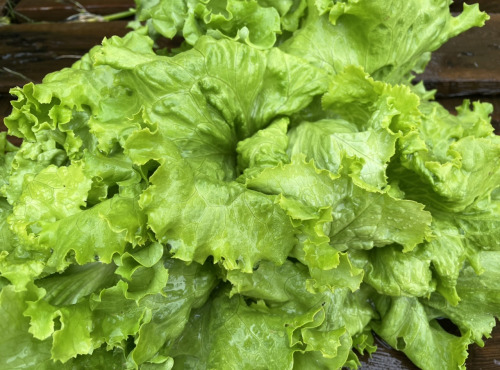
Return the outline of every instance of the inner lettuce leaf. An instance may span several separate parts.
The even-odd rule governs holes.
[[[207,34],[215,38],[228,38],[242,41],[259,48],[271,48],[276,41],[276,34],[281,33],[280,20],[280,15],[275,7],[263,6],[256,0],[249,0],[245,1],[237,0],[222,1],[218,0],[204,0],[200,1],[188,0],[162,1],[157,0],[155,1],[136,1],[138,8],[138,19],[150,23],[154,31],[165,37],[170,39],[177,35],[182,35],[188,44],[194,45],[200,36]],[[290,6],[280,7],[285,14]]]
[[[359,368],[361,354],[375,352],[373,332],[424,370],[463,368],[469,343],[483,345],[499,317],[500,141],[490,125],[491,104],[465,101],[455,117],[437,103],[423,85],[411,86],[412,73],[422,71],[432,51],[457,34],[487,20],[474,4],[455,17],[448,12],[449,1],[315,0],[137,0],[137,18],[127,36],[106,39],[69,68],[46,75],[42,83],[13,88],[12,114],[4,120],[10,134],[24,139],[19,149],[8,142],[6,134],[0,134],[0,321],[0,368],[4,369],[268,369],[324,369]],[[446,317],[460,328],[457,336],[447,333],[437,322]],[[173,39],[168,50],[160,49],[164,38]]]

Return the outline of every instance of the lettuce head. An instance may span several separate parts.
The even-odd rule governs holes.
[[[432,51],[460,32],[483,24],[488,17],[475,6],[465,5],[461,15],[451,16],[448,0],[226,0],[137,0],[137,19],[130,34],[103,40],[71,67],[47,75],[41,84],[13,88],[12,114],[4,120],[10,134],[24,139],[20,148],[12,145],[0,134],[0,369],[333,369],[359,367],[358,353],[375,351],[373,332],[404,353],[420,368],[437,370],[463,368],[469,343],[484,344],[500,314],[500,138],[492,133],[490,104],[464,102],[454,116],[433,100],[433,93],[411,83],[414,74],[422,71]],[[157,48],[162,38],[183,39],[181,46],[168,50]],[[438,324],[445,317],[458,327],[459,335],[451,335]]]

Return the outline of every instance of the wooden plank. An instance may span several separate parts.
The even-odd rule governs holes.
[[[91,23],[68,23],[63,25],[54,23],[42,24],[19,24],[0,27],[0,38],[2,42],[0,49],[0,93],[7,93],[11,87],[23,85],[28,81],[39,82],[48,73],[70,66],[93,46],[101,43],[103,38],[115,35],[123,35],[129,31],[126,29],[127,21],[115,21],[113,22]]]
[[[428,89],[437,89],[437,96],[446,97],[472,95],[500,95],[500,14],[492,14],[490,19],[483,28],[474,28],[449,41],[439,49],[433,53],[432,58],[425,72],[416,79],[423,80]]]
[[[466,362],[467,369],[496,370],[500,369],[500,323],[497,319],[496,326],[493,330],[492,337],[489,339],[485,340],[485,344],[484,348],[474,345],[469,346],[469,356]]]
[[[393,349],[376,335],[374,335],[375,343],[378,347],[377,351],[370,356],[366,355],[360,356],[361,368],[359,369],[366,370],[419,370],[407,357],[404,353]]]
[[[451,11],[456,12],[462,12],[464,3],[471,4],[478,3],[480,10],[485,11],[488,13],[496,13],[500,12],[500,1],[496,0],[454,0],[452,5],[450,7]]]
[[[43,21],[52,22],[65,20],[69,17],[79,13],[84,10],[90,13],[104,16],[127,11],[131,8],[135,8],[135,4],[133,0],[108,0],[104,1],[92,0],[79,0],[78,2],[69,0],[23,0],[14,8],[19,15],[16,20],[23,23],[27,19],[38,22]],[[80,4],[83,7],[79,7],[76,3]]]

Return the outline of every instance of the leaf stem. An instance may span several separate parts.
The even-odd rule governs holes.
[[[108,15],[106,16],[102,16],[102,20],[105,21],[111,21],[115,20],[129,17],[135,14],[136,12],[136,10],[132,8],[127,11],[125,11]]]

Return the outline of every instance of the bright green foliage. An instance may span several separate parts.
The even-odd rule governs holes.
[[[483,344],[500,314],[500,142],[490,124],[491,105],[465,102],[454,117],[432,100],[432,93],[410,83],[412,73],[422,70],[430,54],[449,38],[488,19],[476,6],[466,6],[462,15],[451,17],[448,1],[324,0],[136,0],[138,18],[129,34],[104,40],[70,68],[47,75],[42,83],[13,88],[12,114],[4,120],[10,134],[24,139],[19,149],[8,143],[3,133],[0,141],[0,369],[334,369],[359,367],[358,353],[375,351],[372,330],[423,369],[457,369],[464,364],[469,343]],[[154,43],[162,37],[186,41],[177,49],[159,51]],[[461,329],[459,337],[446,333],[436,319],[449,318]]]
[[[446,332],[432,316],[427,315],[422,304],[415,297],[380,297],[376,300],[377,308],[381,315],[380,323],[373,323],[373,330],[393,347],[404,352],[418,367],[428,369],[453,369],[462,368],[467,356],[467,347],[470,340],[470,332],[464,332],[462,336],[455,336]]]

